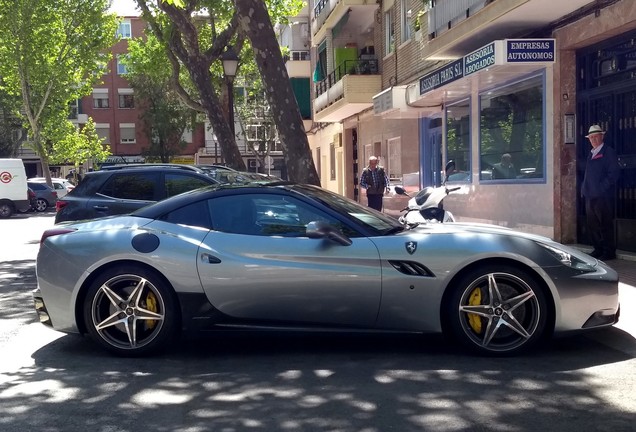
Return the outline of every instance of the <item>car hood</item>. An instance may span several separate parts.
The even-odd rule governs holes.
[[[535,234],[527,233],[509,228],[496,225],[479,223],[472,223],[453,222],[449,223],[431,223],[421,224],[410,230],[403,231],[400,235],[406,235],[416,233],[428,234],[433,233],[475,233],[497,235],[520,238],[557,247],[560,249],[576,255],[580,255],[581,251],[554,241],[547,237]]]

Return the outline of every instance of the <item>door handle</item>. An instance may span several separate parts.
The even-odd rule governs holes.
[[[202,261],[206,262],[210,264],[217,264],[221,263],[221,261],[218,257],[211,255],[207,253],[203,253],[201,256]]]
[[[93,206],[94,210],[99,211],[108,211],[108,207],[106,206]]]

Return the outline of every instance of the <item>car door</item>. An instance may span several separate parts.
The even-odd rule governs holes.
[[[87,204],[87,209],[93,212],[92,217],[100,217],[128,213],[154,202],[158,199],[158,191],[160,183],[160,174],[156,172],[116,172],[109,178],[94,196],[92,196]]]
[[[367,237],[353,237],[351,245],[346,246],[327,239],[309,239],[304,232],[306,223],[313,220],[321,220],[338,225],[338,221],[314,206],[290,196],[264,193],[219,197],[209,201],[213,227],[200,247],[198,267],[201,281],[208,298],[217,309],[231,317],[250,320],[281,321],[307,324],[370,327],[375,324],[381,297],[381,270],[378,250]]]

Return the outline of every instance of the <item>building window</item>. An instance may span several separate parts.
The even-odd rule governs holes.
[[[480,179],[488,181],[493,180],[517,181],[525,179],[544,179],[545,144],[543,123],[544,117],[544,94],[543,74],[483,93],[480,97]]]
[[[121,123],[120,126],[120,140],[121,144],[132,144],[136,143],[135,130],[135,125],[126,123],[126,124]]]
[[[402,159],[401,146],[401,138],[395,138],[387,140],[388,160],[388,165],[386,168],[387,175],[388,175],[391,182],[398,181],[402,182],[402,172],[401,163]]]
[[[126,56],[124,55],[117,55],[116,61],[117,65],[117,74],[119,75],[123,75],[127,74],[127,70],[126,65],[122,62],[126,60]]]
[[[388,55],[394,52],[394,48],[395,43],[394,38],[394,27],[390,11],[385,13],[385,54]]]
[[[124,108],[129,109],[134,108],[134,95],[130,94],[120,94],[119,97],[119,108]]]
[[[95,128],[96,128],[96,132],[99,138],[103,140],[102,143],[105,144],[110,144],[111,140],[110,139],[110,128],[109,124],[104,124],[96,123]]]
[[[330,180],[336,180],[336,148],[334,143],[330,143]]]
[[[410,24],[411,10],[409,6],[410,0],[401,0],[400,8],[401,18],[401,40],[403,43],[411,39],[411,28]]]
[[[109,104],[108,91],[107,89],[94,89],[93,94],[93,104],[94,108],[109,108]]]
[[[124,19],[119,24],[117,32],[117,36],[123,39],[129,39],[132,37],[131,30],[131,24],[129,19]]]
[[[445,109],[446,121],[446,158],[447,162],[452,161],[455,163],[453,172],[447,173],[449,181],[471,181],[471,156],[470,129],[471,125],[470,116],[470,101],[467,99],[450,105]]]

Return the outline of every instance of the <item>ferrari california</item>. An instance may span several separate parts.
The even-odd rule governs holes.
[[[553,335],[614,325],[619,318],[618,275],[610,267],[586,254],[546,238],[496,226],[455,223],[426,223],[406,228],[391,217],[315,186],[281,183],[254,185],[218,185],[201,188],[153,204],[126,215],[58,224],[43,233],[37,259],[37,288],[34,292],[34,305],[41,322],[62,332],[86,334],[115,355],[140,356],[167,349],[183,330],[253,329],[441,333],[473,352],[488,355],[513,355],[530,349]]]

